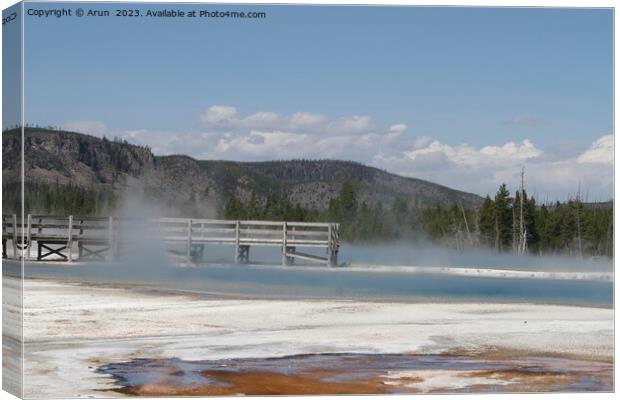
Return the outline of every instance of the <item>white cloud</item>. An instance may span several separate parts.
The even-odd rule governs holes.
[[[407,125],[403,123],[399,123],[399,124],[392,125],[389,129],[390,132],[393,132],[401,134],[402,133],[407,130]]]
[[[516,161],[520,162],[529,159],[537,157],[543,154],[542,150],[536,148],[530,140],[526,139],[520,144],[509,142],[501,146],[485,146],[479,150],[466,144],[455,146],[448,145],[435,140],[423,146],[409,151],[405,151],[404,154],[414,161],[425,156],[442,156],[448,161],[466,166],[476,166],[503,163],[510,163]]]
[[[322,115],[305,112],[297,112],[291,116],[290,122],[294,125],[299,126],[314,126],[325,123],[328,120],[326,116]]]
[[[525,160],[538,157],[543,154],[542,150],[536,148],[530,140],[526,139],[520,144],[509,142],[500,147],[494,146],[486,146],[479,151],[483,155],[493,159],[505,161],[506,159]]]
[[[235,107],[225,106],[221,106],[215,105],[206,110],[201,116],[201,120],[205,126],[226,126],[234,122],[238,121],[237,116],[237,111]]]
[[[64,130],[77,132],[100,136],[106,134],[107,130],[106,124],[100,121],[88,120],[81,120],[77,121],[73,121],[65,123],[62,127]]]
[[[392,125],[389,129],[386,135],[387,140],[391,141],[397,139],[402,136],[402,135],[407,129],[407,125],[402,123]]]
[[[337,157],[362,161],[368,159],[376,149],[400,138],[408,127],[404,123],[395,124],[384,130],[375,130],[371,117],[359,115],[330,118],[324,115],[303,111],[296,112],[290,115],[283,115],[269,111],[261,111],[244,117],[234,106],[213,105],[200,115],[200,120],[204,129],[216,138],[216,144],[213,148],[213,156],[218,158],[227,157],[238,159],[252,159],[271,156],[294,157]]]
[[[249,130],[262,128],[264,129],[281,130],[321,131],[328,129],[341,133],[346,132],[362,132],[371,128],[371,118],[367,116],[357,116],[357,115],[330,120],[327,116],[308,112],[297,112],[289,116],[282,116],[277,113],[269,111],[260,111],[245,117],[241,116],[234,106],[215,105],[210,107],[199,116],[204,128],[215,128],[233,130]]]
[[[467,144],[451,145],[435,140],[429,141],[425,138],[410,150],[401,153],[383,151],[373,157],[372,164],[402,175],[425,179],[452,187],[481,194],[493,194],[500,183],[506,183],[513,192],[519,185],[521,168],[525,166],[526,188],[530,194],[535,193],[540,200],[565,200],[570,196],[574,196],[581,184],[582,192],[590,192],[590,200],[607,200],[613,196],[613,170],[610,157],[601,154],[609,154],[610,138],[602,138],[595,141],[590,148],[579,156],[559,158],[554,154],[549,154],[536,147],[531,140],[526,139],[521,142],[508,142],[502,145],[477,148]],[[584,160],[596,160],[596,163]]]
[[[434,140],[423,147],[414,149],[410,151],[405,151],[404,154],[414,161],[421,158],[426,155],[442,155],[449,159],[455,159],[457,155],[457,150],[451,146],[443,144],[436,140]],[[465,147],[461,151],[466,151]]]
[[[614,155],[613,140],[613,135],[605,135],[594,142],[589,149],[584,152],[577,158],[577,162],[583,164],[612,164]]]
[[[332,124],[336,129],[341,130],[348,132],[362,132],[371,129],[371,121],[370,117],[366,116],[356,116],[342,118]]]
[[[280,118],[278,114],[273,112],[258,112],[253,114],[242,120],[242,125],[245,125],[251,128],[259,126],[271,126],[279,121]]]
[[[244,154],[252,159],[261,158],[274,158],[287,157],[288,148],[300,143],[306,139],[307,135],[283,132],[267,132],[253,131],[246,135],[225,135],[218,140],[215,148],[215,152],[221,154]]]
[[[433,138],[429,136],[425,135],[421,135],[423,136],[418,136],[414,139],[413,143],[413,147],[416,148],[421,148],[427,146],[432,142],[433,142]]]

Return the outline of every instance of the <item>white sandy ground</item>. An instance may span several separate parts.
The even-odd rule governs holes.
[[[389,372],[383,376],[384,381],[386,385],[393,385],[401,387],[406,387],[415,388],[423,392],[427,392],[437,388],[449,387],[452,389],[460,389],[476,385],[502,385],[506,383],[504,380],[486,376],[478,377],[465,377],[463,371],[455,370],[417,370],[411,372],[407,371]],[[410,383],[409,380],[415,380]]]
[[[335,300],[316,301],[207,299],[185,294],[166,294],[114,288],[93,287],[39,280],[25,280],[24,285],[25,397],[53,397],[122,396],[117,393],[103,390],[115,387],[111,378],[94,372],[102,364],[127,361],[133,358],[170,357],[193,360],[251,357],[270,357],[309,353],[339,352],[386,353],[438,353],[451,350],[478,350],[498,347],[533,353],[560,353],[565,355],[605,357],[611,359],[613,355],[613,310],[570,306],[523,304],[456,304],[367,302]],[[18,294],[19,279],[3,277],[4,303],[9,301],[7,293]],[[399,376],[386,376],[387,384]],[[16,335],[20,331],[14,329],[4,334]],[[432,385],[433,379],[429,374],[426,385]],[[440,379],[445,386],[445,377]]]

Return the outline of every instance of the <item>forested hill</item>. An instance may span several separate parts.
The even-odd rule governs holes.
[[[219,216],[231,199],[243,204],[254,202],[258,205],[264,205],[269,201],[283,202],[309,210],[324,212],[329,206],[330,200],[336,198],[344,181],[350,181],[355,187],[358,201],[372,207],[379,205],[389,208],[398,201],[404,201],[410,207],[422,208],[458,203],[467,208],[479,207],[483,201],[481,197],[422,180],[402,177],[354,162],[331,160],[303,160],[256,162],[204,161],[181,155],[169,156],[155,156],[148,147],[139,146],[117,139],[106,139],[78,133],[39,128],[25,128],[26,204],[32,212],[70,212],[84,214],[109,213],[126,194],[138,195],[165,208],[168,214],[191,216]],[[3,160],[4,212],[10,212],[20,202],[14,189],[19,181],[20,130],[3,131]]]

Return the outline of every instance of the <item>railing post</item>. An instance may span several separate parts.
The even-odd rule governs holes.
[[[73,237],[72,233],[73,227],[73,216],[71,215],[69,216],[68,233],[68,240],[67,244],[68,254],[68,261],[71,262],[73,261],[72,254]]]
[[[287,258],[286,254],[287,244],[287,224],[285,220],[283,223],[283,236],[282,255],[282,265],[285,266],[287,265]]]
[[[31,259],[31,248],[32,243],[31,238],[32,240],[31,221],[31,216],[32,215],[28,214],[27,219],[27,260],[30,261]]]
[[[188,234],[187,253],[187,262],[190,263],[191,261],[191,256],[192,236],[192,219],[189,219],[188,222]]]
[[[239,233],[240,228],[240,224],[239,220],[235,220],[235,245],[234,260],[235,264],[238,264],[239,262],[240,232]]]
[[[16,214],[13,214],[13,256],[15,259],[19,259],[18,255],[17,234],[17,218]]]
[[[4,214],[2,217],[2,232],[3,236],[2,241],[2,259],[7,258],[6,245],[6,241],[4,237],[5,237],[6,233],[6,222]]]
[[[114,255],[115,251],[114,250],[115,246],[114,241],[114,225],[113,218],[111,215],[108,219],[108,261],[110,262],[114,259]]]
[[[328,223],[328,249],[327,247],[328,255],[327,266],[332,266],[332,253],[333,255],[332,246],[332,224]]]
[[[328,228],[328,266],[337,266],[339,261],[337,261],[339,246],[339,241],[338,234],[339,224],[329,223]]]

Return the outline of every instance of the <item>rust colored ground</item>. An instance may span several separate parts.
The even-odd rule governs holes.
[[[458,356],[380,355],[304,355],[274,359],[241,359],[222,361],[189,362],[177,359],[135,360],[127,363],[111,364],[106,371],[116,377],[123,386],[113,390],[131,396],[217,396],[240,395],[326,395],[416,393],[420,392],[439,393],[468,393],[607,391],[613,390],[613,364],[589,361],[554,358],[544,358],[484,359]],[[425,383],[429,371],[442,377]],[[141,375],[141,381],[132,383],[132,376]],[[142,379],[145,373],[149,376],[147,380]],[[454,384],[453,379],[462,383]]]
[[[208,396],[245,395],[327,395],[350,394],[380,394],[389,393],[389,388],[377,377],[360,381],[333,382],[325,381],[324,378],[336,375],[321,371],[313,373],[293,374],[286,374],[271,372],[243,372],[211,371],[205,373],[208,377],[216,379],[228,386],[205,385],[190,387],[180,387],[176,385],[163,383],[157,384],[150,384],[120,389],[122,393],[139,396]]]

